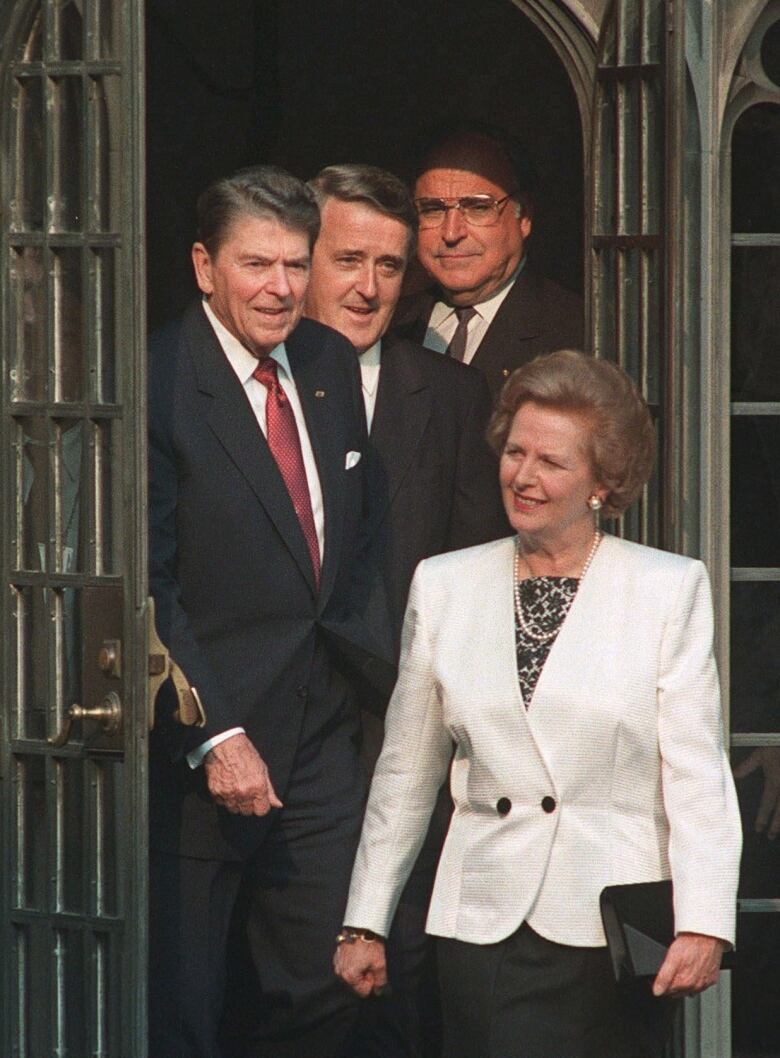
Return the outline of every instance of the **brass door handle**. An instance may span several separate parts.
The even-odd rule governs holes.
[[[85,720],[100,722],[101,727],[104,734],[114,734],[120,729],[122,718],[122,705],[118,693],[111,691],[105,697],[97,706],[85,708],[77,704],[72,705],[64,717],[62,726],[56,735],[47,739],[48,744],[56,748],[62,748],[70,739],[74,723]]]

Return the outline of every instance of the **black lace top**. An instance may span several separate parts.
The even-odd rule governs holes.
[[[570,608],[579,584],[579,578],[543,576],[524,580],[519,585],[524,620],[535,632],[551,632],[554,628],[557,633],[545,642],[539,642],[526,635],[515,614],[515,627],[518,676],[521,692],[527,709],[530,703],[542,669],[559,630]]]

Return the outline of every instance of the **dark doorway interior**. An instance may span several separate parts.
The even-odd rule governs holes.
[[[326,164],[348,161],[371,162],[408,177],[423,129],[459,118],[488,121],[506,127],[526,141],[539,169],[541,192],[531,251],[538,268],[572,289],[582,290],[583,163],[581,126],[575,96],[563,66],[542,33],[508,0],[306,0],[290,3],[277,0],[147,0],[147,92],[149,321],[152,328],[177,315],[194,294],[188,251],[194,236],[193,204],[198,193],[209,181],[246,163],[274,161],[306,179]]]

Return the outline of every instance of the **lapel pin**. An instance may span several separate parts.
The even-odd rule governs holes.
[[[319,390],[319,389],[315,391],[314,396],[317,398],[321,398],[325,397],[325,391],[323,390]]]

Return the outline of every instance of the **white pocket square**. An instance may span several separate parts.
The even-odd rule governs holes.
[[[351,469],[357,465],[361,458],[361,452],[357,451],[349,451],[346,453],[345,470]]]

